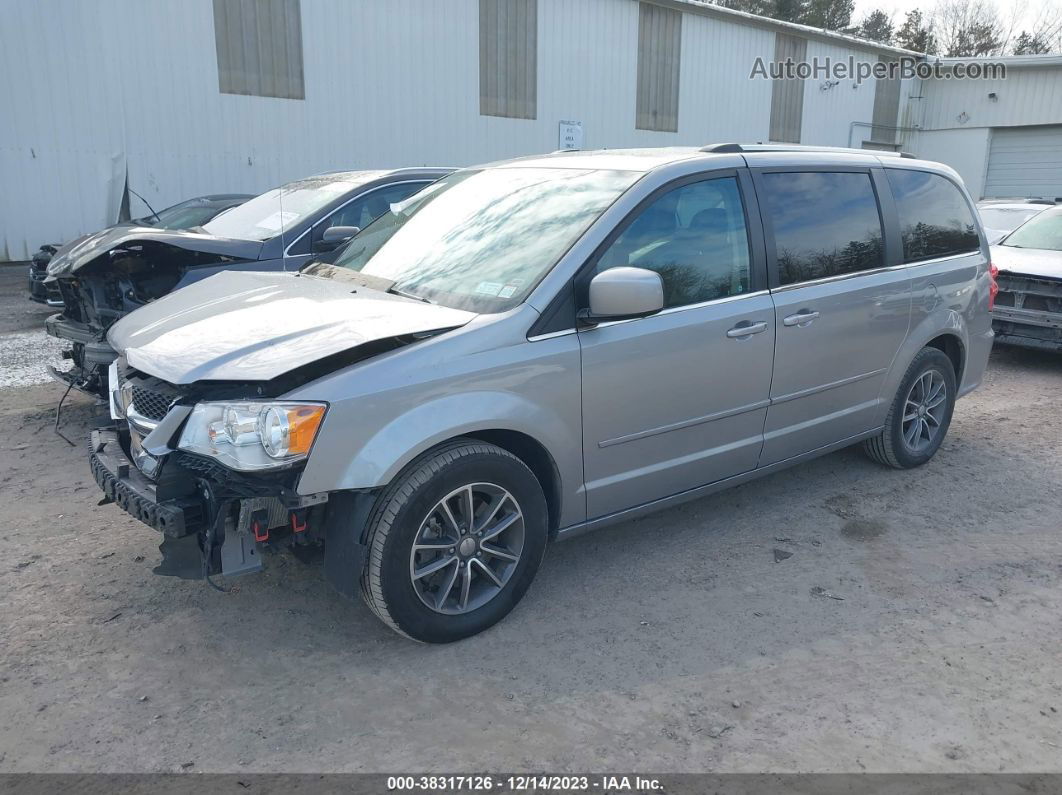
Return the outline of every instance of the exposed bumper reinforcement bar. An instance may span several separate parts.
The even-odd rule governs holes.
[[[143,476],[130,461],[120,445],[117,432],[102,429],[92,431],[90,439],[90,467],[96,482],[107,497],[132,516],[167,536],[177,538],[196,533],[205,528],[206,516],[201,502],[196,499],[182,499],[158,503],[155,484]]]

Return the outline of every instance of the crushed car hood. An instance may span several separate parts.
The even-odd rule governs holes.
[[[1010,246],[991,246],[991,261],[1002,272],[1056,279],[1062,279],[1062,251],[1039,249],[1027,249]]]
[[[268,381],[303,365],[379,340],[456,328],[476,317],[473,313],[451,309],[356,286],[348,282],[291,273],[225,271],[170,294],[122,318],[109,329],[108,340],[138,370],[179,385],[204,380],[241,381]]]
[[[246,260],[258,260],[263,243],[257,241],[222,238],[207,234],[181,230],[165,230],[148,227],[117,225],[87,236],[63,247],[54,255],[48,267],[48,279],[71,274],[110,251],[141,243],[163,244],[186,250]]]

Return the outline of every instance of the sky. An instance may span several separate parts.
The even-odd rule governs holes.
[[[892,15],[894,26],[899,27],[909,10],[919,9],[925,12],[932,9],[934,5],[933,0],[855,0],[855,11],[852,18],[855,24],[871,12],[880,9]],[[1057,7],[1062,4],[1062,0],[996,0],[995,4],[1005,18],[1017,10],[1019,21],[1018,30],[1021,30],[1021,21],[1025,21],[1027,28],[1035,20],[1044,6]]]

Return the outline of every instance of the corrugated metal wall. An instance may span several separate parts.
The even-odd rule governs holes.
[[[929,130],[972,127],[993,127],[1056,124],[1062,121],[1062,68],[1010,68],[1005,80],[958,80],[930,79],[923,82],[925,101],[923,124]]]
[[[774,29],[689,12],[682,17],[677,133],[636,129],[639,5],[635,0],[538,0],[536,117],[532,120],[480,115],[479,0],[302,0],[304,101],[220,93],[212,0],[101,0],[91,3],[42,0],[7,4],[0,32],[0,104],[4,119],[0,137],[0,259],[26,259],[42,242],[67,240],[115,221],[125,179],[157,208],[206,192],[261,191],[283,181],[326,170],[430,164],[461,165],[557,149],[559,120],[582,122],[585,148],[768,140],[771,99],[771,81],[748,79],[756,56],[773,56]],[[846,145],[850,120],[871,121],[873,85],[858,89],[805,87],[802,142]],[[146,212],[133,197],[133,215]],[[877,57],[854,48],[857,57]]]

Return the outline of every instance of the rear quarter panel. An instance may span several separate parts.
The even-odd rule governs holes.
[[[959,396],[967,394],[981,383],[991,348],[993,335],[988,307],[989,285],[988,259],[982,251],[967,255],[928,262],[911,266],[912,288],[912,306],[911,329],[892,366],[883,387],[882,405],[886,413],[911,361],[926,344],[944,334],[954,336],[961,345],[963,363],[959,381]]]

